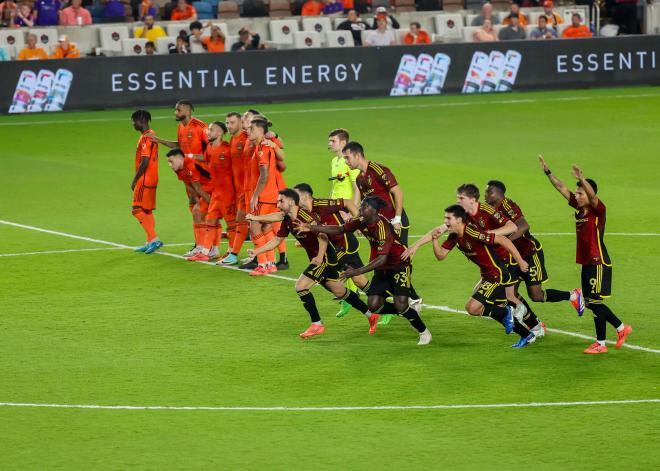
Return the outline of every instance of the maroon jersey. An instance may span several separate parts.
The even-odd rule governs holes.
[[[493,230],[504,226],[510,219],[500,211],[485,203],[479,203],[479,207],[477,213],[474,215],[468,215],[468,221],[474,224],[479,231],[487,232],[489,230]],[[507,261],[509,260],[509,255],[505,248],[497,245],[495,249],[502,260]]]
[[[385,201],[387,206],[379,211],[389,220],[395,217],[396,213],[393,200],[390,193],[390,189],[398,185],[396,178],[388,168],[377,163],[370,161],[366,170],[359,175],[356,179],[356,184],[361,194],[362,199],[373,195],[377,196]]]
[[[345,222],[338,211],[346,211],[343,199],[322,199],[314,198],[312,201],[312,212],[317,215],[323,224],[336,226],[341,225]],[[328,234],[328,238],[338,252],[346,249],[348,245],[347,234],[332,235]]]
[[[507,270],[505,264],[496,252],[495,235],[477,229],[474,225],[470,224],[465,226],[464,235],[461,237],[454,233],[450,234],[448,238],[443,242],[442,247],[448,250],[452,250],[457,245],[467,258],[479,266],[481,275],[484,280],[495,282],[501,282],[503,273]]]
[[[299,234],[295,228],[295,222],[301,223],[320,224],[321,222],[317,215],[308,212],[302,208],[299,208],[296,218],[293,221],[289,216],[285,216],[277,233],[277,237],[286,238],[289,234],[293,234],[296,239],[306,251],[310,260],[316,257],[319,252],[318,234],[307,232]],[[325,254],[325,261],[331,264],[336,264],[336,255],[333,246],[329,244]]]
[[[575,213],[577,241],[576,252],[576,263],[583,265],[592,265],[601,264],[610,265],[611,263],[603,238],[605,230],[606,216],[606,208],[600,199],[596,208],[589,205],[583,208],[579,208],[574,194],[571,192],[568,205],[576,209]]]
[[[353,232],[359,229],[371,245],[370,262],[382,255],[387,255],[386,263],[380,267],[379,270],[386,270],[404,267],[409,265],[409,261],[405,261],[401,260],[401,256],[406,249],[406,247],[401,241],[388,219],[383,215],[379,213],[379,217],[374,224],[369,225],[361,218],[354,219],[343,225],[345,232]]]
[[[514,244],[520,253],[521,257],[524,258],[534,254],[537,250],[541,250],[542,246],[531,234],[528,229],[520,238],[513,241]],[[504,198],[500,204],[496,209],[497,212],[504,214],[515,223],[519,220],[524,217],[521,209],[514,201],[509,198]]]

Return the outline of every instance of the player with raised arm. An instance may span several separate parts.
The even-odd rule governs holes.
[[[371,248],[370,262],[366,266],[358,268],[347,268],[340,276],[341,280],[374,271],[374,275],[368,290],[368,306],[371,313],[383,312],[388,295],[392,294],[396,313],[406,318],[419,335],[418,345],[428,345],[433,337],[419,315],[417,310],[409,305],[409,300],[412,284],[411,280],[412,264],[401,257],[406,248],[388,219],[381,212],[387,203],[377,196],[368,196],[362,202],[360,208],[360,217],[352,220],[340,226],[327,226],[304,224],[299,224],[299,231],[335,235],[360,230],[370,244]],[[370,316],[371,332],[375,332],[376,325],[372,324]]]
[[[158,182],[158,144],[149,139],[149,134],[153,132],[150,128],[151,114],[146,110],[136,110],[131,117],[134,129],[141,133],[137,145],[135,157],[135,174],[131,186],[133,193],[132,214],[138,220],[146,234],[146,244],[134,251],[150,254],[163,246],[155,230],[155,222],[153,212],[156,208],[156,193]]]
[[[632,327],[623,323],[604,303],[604,299],[611,296],[612,264],[604,242],[604,237],[606,218],[606,207],[597,195],[598,187],[594,180],[585,178],[581,169],[575,164],[572,168],[572,175],[577,179],[577,186],[574,193],[569,190],[563,182],[553,175],[542,155],[538,157],[542,169],[552,184],[575,211],[577,244],[576,249],[576,263],[582,266],[581,276],[582,292],[584,296],[586,309],[593,311],[597,341],[584,350],[584,354],[601,354],[607,352],[606,341],[606,324],[611,324],[617,331],[617,341],[614,348],[621,348],[632,331]]]
[[[344,299],[366,316],[370,325],[370,334],[377,324],[378,315],[369,312],[366,304],[360,300],[357,294],[347,289],[339,279],[335,250],[328,242],[328,237],[323,234],[300,233],[297,228],[298,224],[321,223],[319,217],[299,206],[299,197],[297,192],[291,189],[280,190],[278,195],[277,206],[284,216],[280,229],[276,237],[265,244],[248,252],[253,256],[257,257],[267,251],[272,250],[284,239],[292,234],[305,250],[311,263],[298,278],[295,289],[310,317],[311,325],[299,337],[306,338],[321,334],[326,330],[322,322],[311,289],[316,284],[320,284],[337,298]],[[271,220],[275,214],[260,216],[248,214],[247,219],[252,221]]]

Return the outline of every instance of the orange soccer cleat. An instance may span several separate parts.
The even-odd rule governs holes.
[[[267,271],[269,274],[276,273],[278,270],[277,266],[274,264],[272,264],[267,267]]]
[[[316,324],[312,324],[304,331],[298,335],[302,338],[309,338],[318,335],[322,334],[325,330],[325,326],[323,325]]]
[[[592,343],[588,348],[583,351],[583,353],[588,354],[598,354],[607,353],[608,350],[606,346],[602,346],[597,342]]]
[[[210,260],[210,256],[206,254],[205,254],[200,251],[192,255],[193,256],[186,257],[186,260],[191,261],[201,261],[206,262]]]
[[[622,331],[618,332],[617,331],[618,339],[616,343],[614,347],[618,349],[622,347],[625,342],[627,337],[633,330],[631,326],[627,325],[625,325]]]
[[[266,267],[259,265],[254,270],[249,273],[250,276],[264,276],[269,274],[269,273]]]
[[[370,335],[374,335],[376,331],[380,315],[376,313],[373,313],[368,319],[370,328],[369,329],[369,333]]]

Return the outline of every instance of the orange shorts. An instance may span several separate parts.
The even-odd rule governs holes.
[[[208,207],[206,219],[211,220],[223,219],[227,222],[233,222],[236,218],[236,206],[235,202],[223,199],[214,193]]]
[[[259,202],[257,205],[256,214],[254,215],[259,215],[261,216],[271,214],[278,212],[279,212],[279,210],[276,203],[265,203]]]
[[[136,207],[140,207],[146,210],[156,210],[156,191],[157,187],[150,187],[139,184],[134,188],[133,201],[132,206]]]
[[[209,203],[208,203],[202,198],[198,198],[197,208],[200,213],[205,214],[207,213],[209,207]]]

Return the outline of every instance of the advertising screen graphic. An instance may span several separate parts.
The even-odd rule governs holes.
[[[34,71],[25,70],[21,72],[13,97],[12,103],[9,108],[9,113],[41,112],[46,111],[60,111],[63,109],[73,78],[72,72],[66,69],[58,69],[55,74],[51,70],[45,69],[41,69],[37,75]]]
[[[522,59],[522,55],[518,52],[514,50],[509,50],[505,53],[498,51],[491,51],[489,55],[481,51],[474,52],[472,59],[465,78],[462,93],[478,93],[501,92],[511,91],[513,89]]]
[[[440,94],[444,85],[449,69],[451,62],[449,55],[438,53],[434,56],[423,53],[416,57],[410,54],[406,54],[402,56],[394,83],[389,96],[422,95],[431,95]]]

